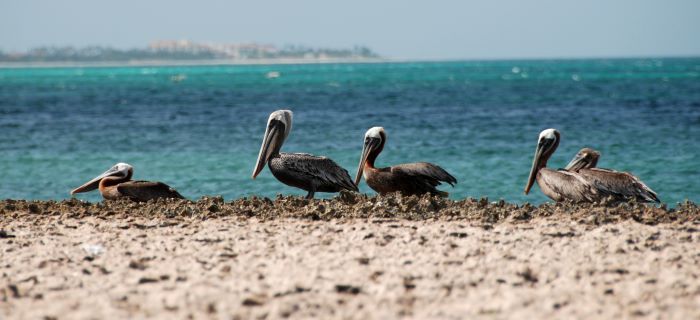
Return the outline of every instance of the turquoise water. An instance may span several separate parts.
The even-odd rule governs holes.
[[[0,69],[0,198],[35,199],[69,199],[69,191],[120,161],[134,165],[136,179],[165,181],[193,200],[203,195],[223,195],[227,200],[250,195],[302,194],[306,193],[278,183],[266,168],[255,181],[250,178],[269,112],[286,107],[295,111],[294,127],[282,151],[327,155],[354,174],[359,158],[365,131],[371,126],[383,125],[388,133],[388,144],[378,160],[378,166],[425,160],[441,165],[460,180],[456,188],[444,187],[455,198],[486,196],[516,202],[541,202],[547,200],[535,186],[529,196],[522,195],[539,131],[553,126],[562,132],[562,144],[549,162],[551,167],[563,167],[581,147],[592,147],[602,151],[600,166],[633,172],[660,194],[662,201],[673,203],[687,199],[700,202],[700,59],[633,59],[615,60],[447,62],[425,62],[353,64],[163,67],[124,67]],[[97,192],[78,196],[88,200],[100,200]],[[361,192],[373,193],[362,181]],[[272,72],[279,72],[279,77],[266,77]]]

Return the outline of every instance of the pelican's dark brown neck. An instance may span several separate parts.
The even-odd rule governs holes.
[[[130,180],[132,176],[132,172],[130,171],[127,175],[126,177],[111,176],[103,178],[100,182],[99,184],[99,188],[100,192],[103,192],[106,188],[117,185],[119,184]]]
[[[281,148],[285,140],[285,135],[286,125],[282,121],[276,120],[271,120],[271,125],[276,131],[272,139],[274,139],[271,144],[273,148],[270,154],[270,159],[275,158],[280,156]]]
[[[547,167],[547,163],[550,158],[556,150],[558,147],[560,139],[560,136],[558,132],[555,132],[556,139],[555,140],[551,147],[550,147],[542,154],[539,165],[538,170]]]
[[[386,136],[384,132],[380,132],[380,143],[378,147],[374,149],[371,150],[368,155],[367,158],[366,166],[370,168],[374,168],[375,166],[375,161],[378,156],[382,151],[384,147],[386,140]]]
[[[584,167],[589,169],[592,168],[596,168],[599,157],[600,156],[593,154],[595,155],[591,155],[590,159],[588,159],[587,165]]]

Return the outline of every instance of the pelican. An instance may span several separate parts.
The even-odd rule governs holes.
[[[370,187],[380,194],[384,194],[398,191],[405,195],[416,195],[428,193],[445,197],[449,194],[435,188],[444,181],[452,186],[457,183],[456,179],[442,168],[434,164],[423,162],[416,163],[402,164],[384,168],[375,168],[375,161],[377,157],[383,149],[387,138],[384,128],[380,127],[373,127],[368,130],[365,135],[364,145],[361,156],[356,176],[355,183],[357,186],[363,176]]]
[[[600,152],[590,148],[582,148],[575,156],[567,165],[564,169],[568,171],[577,172],[582,169],[586,169],[595,168],[600,157]]]
[[[327,157],[321,157],[303,153],[280,153],[280,149],[291,131],[293,113],[289,110],[279,110],[270,114],[260,151],[252,175],[253,180],[260,173],[266,164],[274,176],[281,182],[290,186],[302,189],[308,192],[306,199],[313,199],[315,192],[338,192],[342,190],[358,191],[357,187],[352,181],[347,171]]]
[[[536,180],[542,192],[547,196],[557,202],[567,200],[571,200],[575,202],[594,202],[606,197],[592,183],[586,180],[576,172],[570,172],[566,170],[554,170],[547,168],[547,162],[559,145],[560,137],[560,133],[555,129],[546,129],[540,133],[536,150],[526,187],[523,193],[528,194],[535,181]]]
[[[161,198],[170,198],[185,199],[177,191],[165,184],[160,182],[140,181],[132,181],[133,169],[131,165],[124,163],[118,163],[108,170],[79,187],[71,191],[71,195],[78,193],[89,192],[98,189],[104,199],[113,200],[124,198],[139,202],[145,202],[149,200]]]
[[[596,168],[600,153],[590,148],[582,148],[565,168],[565,170],[576,172],[585,179],[593,182],[596,187],[604,190],[614,195],[614,197],[626,200],[633,198],[642,202],[654,202],[659,203],[660,201],[656,193],[634,175],[626,172],[620,172],[610,169]]]

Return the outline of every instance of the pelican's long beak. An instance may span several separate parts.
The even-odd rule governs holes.
[[[113,167],[96,177],[70,192],[72,196],[77,193],[80,193],[92,191],[98,188],[101,180],[109,176],[117,175],[122,173],[115,167]]]
[[[278,120],[271,120],[265,132],[262,144],[252,176],[254,180],[264,167],[274,153],[279,151],[284,140],[285,130],[285,124]]]
[[[532,166],[530,171],[528,180],[524,192],[527,196],[536,179],[537,174],[540,168],[540,165],[543,154],[544,149],[547,144],[547,140],[539,140],[536,151],[533,160]]]
[[[381,144],[381,140],[376,138],[370,138],[372,137],[366,139],[363,148],[355,179],[355,185],[358,186],[363,174],[363,170],[369,154],[374,150]]]
[[[584,168],[589,164],[585,157],[580,154],[577,154],[567,165],[564,169],[568,171],[576,171]]]

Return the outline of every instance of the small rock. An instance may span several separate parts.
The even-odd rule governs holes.
[[[245,306],[251,307],[256,306],[260,306],[264,304],[264,300],[262,297],[258,296],[253,296],[247,298],[242,301],[242,305]]]
[[[145,284],[159,282],[159,279],[148,277],[143,277],[139,279],[138,284]]]
[[[144,270],[148,267],[147,266],[144,262],[132,260],[129,264],[129,268],[135,269],[138,270]]]
[[[360,293],[362,288],[354,286],[350,285],[348,285],[340,284],[335,286],[335,288],[336,292],[344,294],[351,294],[355,295]]]

